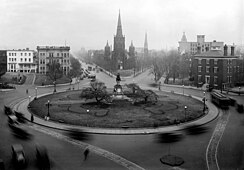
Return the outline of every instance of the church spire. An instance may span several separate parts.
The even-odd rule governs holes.
[[[187,38],[186,37],[185,32],[183,32],[183,35],[181,39],[181,42],[187,42]]]
[[[122,27],[120,13],[120,9],[119,11],[118,23],[117,28],[117,32],[116,36],[121,36],[122,37],[123,36],[122,31]]]
[[[146,32],[145,36],[144,47],[144,49],[148,49],[147,34]]]

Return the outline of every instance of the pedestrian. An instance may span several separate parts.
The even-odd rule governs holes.
[[[161,81],[159,81],[159,91],[161,91]]]
[[[28,94],[28,89],[26,89],[26,94]]]
[[[87,147],[84,151],[84,162],[87,158],[89,153],[89,149]]]
[[[35,121],[34,120],[34,117],[32,113],[31,115],[31,122]]]

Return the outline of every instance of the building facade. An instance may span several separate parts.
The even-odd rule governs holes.
[[[34,50],[29,50],[27,47],[26,49],[20,50],[7,50],[7,71],[10,72],[15,72],[32,73],[30,72],[35,73],[37,68],[36,64],[33,59],[34,54]]]
[[[70,70],[70,55],[69,50],[70,52],[70,47],[66,46],[37,46],[37,55],[39,63],[39,73],[43,74],[47,74],[49,70],[48,68],[48,64],[54,61],[58,62],[63,71],[63,74],[67,76]]]
[[[243,65],[239,64],[243,62],[244,61],[234,54],[234,49],[233,45],[231,48],[231,52],[232,53],[228,54],[228,48],[225,44],[224,48],[224,52],[218,49],[218,51],[216,48],[212,48],[211,50],[204,53],[194,55],[193,60],[193,70],[194,82],[195,86],[200,87],[204,84],[209,84],[211,88],[212,87],[216,89],[220,89],[222,90],[233,86],[242,81],[243,81],[241,75],[243,75]]]
[[[188,42],[186,36],[184,32],[183,35],[180,41],[178,42],[179,44],[178,50],[180,54],[184,54],[186,53],[192,55],[203,53],[209,51],[210,49],[219,50],[223,51],[224,42],[218,42],[215,40],[211,42],[205,42],[205,35],[197,35],[197,41],[195,42]]]

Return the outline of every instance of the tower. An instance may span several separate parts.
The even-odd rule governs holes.
[[[117,28],[116,36],[115,34],[114,39],[114,46],[112,58],[113,62],[114,69],[116,70],[118,68],[124,68],[125,66],[126,55],[125,54],[125,36],[123,36],[122,31],[122,27],[120,13],[119,11],[118,21]]]
[[[111,52],[111,51],[110,47],[108,43],[108,40],[107,43],[105,47],[105,48],[104,52],[105,51],[104,55],[107,60],[110,56]]]
[[[147,36],[147,32],[145,35],[144,48],[144,57],[147,57],[148,55],[148,47]]]
[[[132,41],[131,40],[131,44],[129,48],[129,56],[131,57],[135,57],[135,48]]]

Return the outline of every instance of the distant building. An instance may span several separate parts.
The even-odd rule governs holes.
[[[221,90],[226,88],[231,87],[242,81],[243,81],[243,62],[244,60],[240,59],[237,55],[236,57],[234,51],[234,46],[231,47],[231,52],[232,53],[228,54],[228,48],[226,44],[224,47],[224,51],[222,51],[216,47],[212,47],[209,51],[199,54],[194,55],[193,60],[193,65],[192,69],[194,78],[194,83],[197,87],[201,87],[204,84],[208,84],[216,89],[221,89]]]
[[[7,72],[7,50],[0,50],[0,74],[3,72]]]
[[[30,50],[28,48],[21,50],[22,49],[16,50],[7,50],[7,71],[10,72],[19,72],[28,73],[32,72],[35,73],[37,68],[36,64],[33,60],[34,52],[34,50]]]
[[[212,42],[205,42],[205,35],[197,35],[197,41],[195,42],[188,42],[186,37],[185,32],[184,32],[182,37],[180,41],[179,40],[179,45],[178,50],[180,54],[184,54],[186,53],[192,55],[203,53],[209,51],[211,49],[216,48],[216,50],[224,51],[223,50],[224,42],[218,42],[215,40]]]
[[[64,75],[68,75],[68,74],[70,70],[70,55],[69,50],[70,52],[70,47],[66,46],[37,46],[37,55],[39,62],[39,73],[44,74],[48,73],[48,65],[49,63],[54,61],[59,62],[62,69]]]

